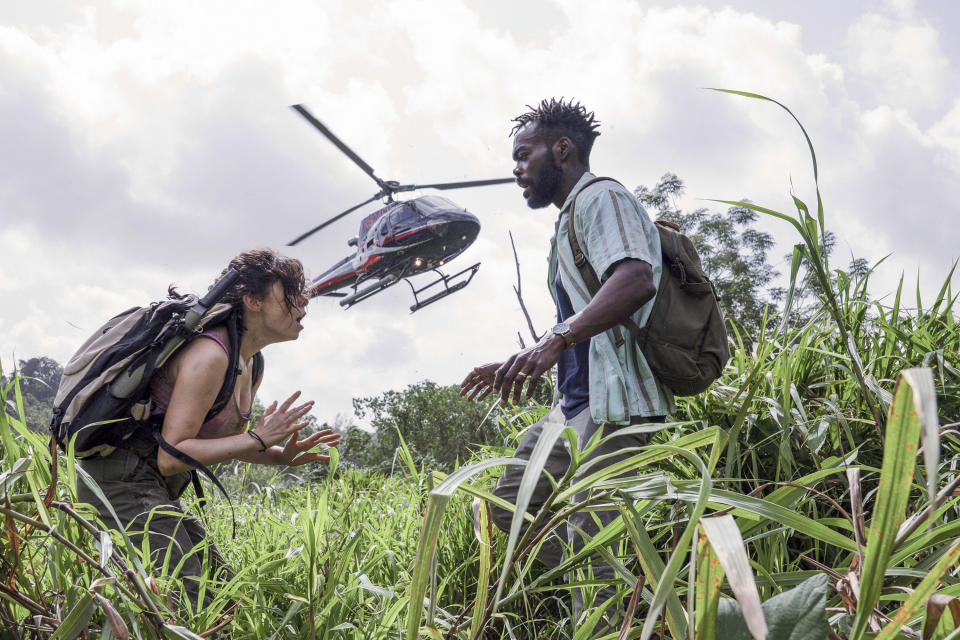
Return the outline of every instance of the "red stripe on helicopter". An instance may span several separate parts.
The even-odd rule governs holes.
[[[428,229],[445,224],[444,221],[440,223],[436,223],[425,225],[421,227],[414,229],[408,231],[396,236],[391,236],[384,239],[384,243],[392,241],[400,240],[413,234]]]
[[[373,254],[359,267],[352,271],[330,279],[320,283],[318,283],[311,288],[311,291],[321,288],[326,287],[344,280],[351,277],[355,277],[360,272],[378,262],[384,257],[378,254]]]

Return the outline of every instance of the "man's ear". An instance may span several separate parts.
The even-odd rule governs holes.
[[[552,146],[552,150],[555,162],[559,165],[569,161],[575,157],[577,152],[575,143],[569,138],[565,136],[561,136],[556,140]]]

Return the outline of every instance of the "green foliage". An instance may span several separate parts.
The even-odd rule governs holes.
[[[61,365],[51,358],[43,356],[19,361],[17,370],[22,396],[21,408],[24,413],[26,427],[38,433],[47,433],[52,415],[54,399],[63,369]],[[0,377],[0,384],[9,384],[10,380]],[[7,403],[7,412],[13,416],[13,408]]]
[[[499,441],[499,433],[495,421],[488,418],[489,406],[471,402],[461,397],[457,385],[441,386],[429,381],[422,381],[399,391],[387,391],[379,396],[354,399],[353,403],[356,415],[361,419],[367,419],[374,431],[374,436],[369,439],[357,432],[351,433],[351,441],[364,449],[356,451],[351,447],[344,447],[345,459],[355,464],[360,461],[366,468],[387,472],[395,468],[395,457],[401,438],[407,443],[416,465],[447,471],[468,457],[471,446],[489,444]]]

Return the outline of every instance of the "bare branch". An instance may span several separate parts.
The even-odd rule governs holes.
[[[512,232],[508,231],[513,252],[516,268],[517,283],[513,288],[518,299],[520,306],[525,318],[531,335],[535,344],[539,342],[542,335],[538,335],[534,327],[532,320],[522,297],[521,286],[521,282],[520,265],[513,237]],[[518,338],[522,349],[525,348],[524,342],[518,331]]]

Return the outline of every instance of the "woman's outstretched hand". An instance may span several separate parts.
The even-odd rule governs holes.
[[[309,451],[320,444],[329,447],[336,447],[340,441],[340,434],[328,429],[324,429],[306,437],[302,440],[297,440],[298,432],[294,432],[283,448],[279,463],[291,466],[298,466],[314,462],[330,460],[330,456],[318,452],[310,453]]]
[[[308,423],[299,421],[315,405],[312,400],[295,407],[292,406],[295,400],[299,397],[301,392],[297,391],[280,405],[275,401],[268,406],[262,415],[256,428],[251,431],[263,441],[267,447],[282,443]]]
[[[269,456],[264,462],[279,465],[298,466],[313,462],[329,460],[329,456],[319,453],[308,453],[312,449],[320,445],[334,447],[339,444],[341,435],[329,429],[322,430],[308,436],[302,440],[298,440],[299,431],[309,425],[309,421],[300,421],[314,405],[314,401],[310,401],[297,406],[292,406],[302,392],[297,391],[280,405],[275,401],[265,410],[256,428],[250,433],[255,433],[268,448]]]

